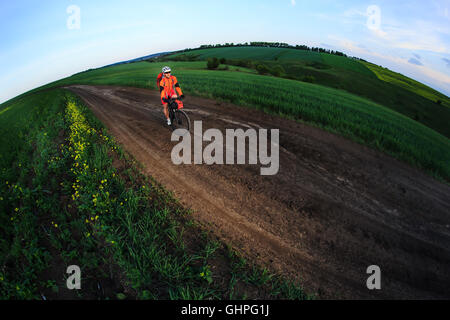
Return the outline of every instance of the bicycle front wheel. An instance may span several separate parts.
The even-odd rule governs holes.
[[[175,110],[174,113],[174,118],[172,122],[172,128],[173,130],[180,129],[185,129],[188,131],[190,131],[190,120],[187,114],[182,110]]]

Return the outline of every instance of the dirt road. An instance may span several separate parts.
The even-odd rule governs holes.
[[[203,129],[216,128],[225,133],[225,128],[255,128],[280,129],[280,170],[276,176],[260,176],[260,165],[174,165],[171,161],[171,151],[176,142],[171,142],[171,131],[164,126],[158,92],[135,88],[96,86],[73,86],[69,88],[82,98],[128,152],[145,166],[145,171],[171,190],[187,206],[192,208],[196,219],[253,261],[272,270],[301,280],[308,292],[318,294],[318,298],[421,298],[450,298],[450,187],[434,180],[421,172],[390,157],[327,132],[288,120],[268,115],[261,112],[201,98],[190,97],[185,100],[185,109],[193,120],[203,120]],[[368,290],[366,268],[371,265],[378,265],[381,269],[381,290]]]

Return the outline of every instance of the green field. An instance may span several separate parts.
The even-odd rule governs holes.
[[[243,299],[310,299],[299,286],[248,263],[227,245],[220,242],[196,225],[189,213],[158,183],[141,175],[133,159],[123,152],[103,126],[80,100],[65,90],[55,89],[27,95],[8,103],[0,112],[0,250],[0,299]],[[65,281],[67,265],[79,265],[82,269],[82,290],[67,290]]]
[[[226,47],[195,50],[173,54],[165,59],[176,59],[184,56],[190,59],[204,60],[210,57],[232,59],[245,59],[264,64],[270,68],[280,68],[284,71],[280,76],[297,80],[307,80],[321,85],[342,90],[366,98],[391,109],[427,126],[449,138],[450,134],[450,99],[446,96],[425,85],[399,74],[369,63],[354,59],[330,54],[284,48],[254,47]]]
[[[362,63],[375,73],[379,79],[392,84],[396,86],[401,87],[411,92],[416,93],[421,96],[432,101],[436,101],[441,100],[442,105],[450,108],[450,101],[447,96],[419,82],[400,74],[374,64],[366,62]]]
[[[227,59],[241,59],[264,60],[275,60],[284,61],[301,60],[322,62],[322,58],[320,53],[314,52],[281,48],[255,47],[241,47],[237,48],[233,47],[227,47],[223,48],[216,48],[195,50],[185,53],[176,53],[170,56],[175,57],[185,55],[189,55],[201,60],[205,60],[211,57],[223,57]]]
[[[216,71],[206,70],[204,62],[171,62],[170,64],[179,80],[183,89],[187,94],[196,95],[229,101],[239,105],[260,109],[266,112],[305,122],[342,135],[358,142],[387,153],[424,170],[435,177],[448,181],[450,177],[450,144],[449,139],[424,125],[386,107],[366,99],[344,91],[304,82],[255,74],[254,70],[239,68],[232,66],[228,70]],[[115,66],[77,74],[73,76],[46,86],[46,88],[71,84],[120,85],[156,89],[155,78],[164,62],[158,63],[140,62]]]

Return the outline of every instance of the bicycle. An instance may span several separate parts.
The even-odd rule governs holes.
[[[190,129],[190,119],[188,115],[182,110],[183,106],[183,104],[182,103],[180,108],[180,106],[177,102],[177,100],[181,101],[181,99],[177,98],[170,98],[169,100],[168,98],[168,103],[169,117],[171,121],[171,125],[170,126],[174,132],[177,129],[186,129],[189,133]]]

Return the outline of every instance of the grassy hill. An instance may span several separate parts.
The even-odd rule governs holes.
[[[282,77],[299,80],[303,80],[346,91],[371,100],[398,112],[433,129],[449,138],[450,136],[450,99],[443,94],[417,81],[370,63],[351,58],[324,53],[286,48],[256,47],[225,47],[223,48],[211,48],[178,53],[165,57],[165,59],[204,60],[211,57],[224,58],[233,63],[237,59],[246,59],[266,65],[270,69],[280,68]]]

